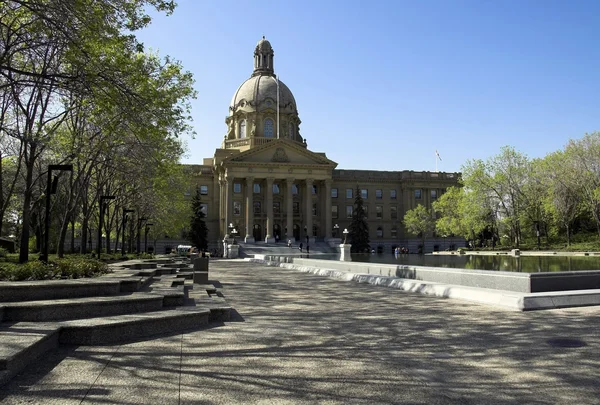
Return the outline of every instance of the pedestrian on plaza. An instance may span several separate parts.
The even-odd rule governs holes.
[[[299,245],[299,249],[302,253],[303,248],[303,244],[302,241]]]
[[[309,251],[309,246],[307,243],[306,248],[306,252],[308,255]]]

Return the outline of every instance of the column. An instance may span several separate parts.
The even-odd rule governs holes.
[[[224,223],[223,224],[224,228],[223,229],[224,238],[229,239],[229,230],[228,226],[231,218],[229,207],[231,204],[232,193],[231,192],[231,187],[233,183],[232,179],[224,178],[222,182],[223,197],[222,206]]]
[[[272,195],[274,178],[266,178],[266,202],[267,206],[266,208],[267,216],[265,236],[265,242],[270,243],[274,243],[275,239],[272,234],[274,221],[273,214],[273,193]]]
[[[294,183],[294,178],[287,178],[286,181],[286,224],[287,232],[286,236],[287,240],[293,240],[293,192],[292,188]]]
[[[332,180],[328,179],[324,181],[325,189],[325,210],[324,215],[325,221],[325,233],[324,233],[326,241],[333,237],[332,232],[332,228],[331,207],[332,203],[331,198],[331,190]]]
[[[246,177],[246,230],[245,243],[251,243],[255,242],[252,232],[254,223],[253,218],[253,191],[254,177]]]
[[[305,200],[306,210],[306,234],[303,241],[305,243],[314,243],[314,237],[312,234],[313,223],[312,204],[312,197],[313,179],[305,179],[306,187],[306,196]],[[306,235],[308,235],[309,239],[306,239]]]

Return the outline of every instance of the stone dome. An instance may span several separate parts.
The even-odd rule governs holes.
[[[270,75],[258,75],[250,78],[243,83],[234,94],[230,104],[231,113],[241,107],[249,107],[254,110],[269,107],[267,102],[270,100],[272,104],[272,108],[276,108],[277,96],[277,81],[275,77]],[[292,93],[288,87],[281,81],[279,81],[279,101],[280,109],[288,111],[292,111],[297,113],[296,102]]]

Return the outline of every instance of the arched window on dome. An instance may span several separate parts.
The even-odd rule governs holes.
[[[246,120],[242,120],[239,125],[239,138],[241,139],[246,138]]]
[[[274,124],[272,119],[268,118],[264,121],[264,135],[262,135],[266,138],[273,138],[273,132]]]
[[[289,125],[289,137],[290,139],[294,139],[294,126],[293,122],[290,122]]]

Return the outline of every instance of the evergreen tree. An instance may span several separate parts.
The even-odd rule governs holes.
[[[190,231],[188,235],[188,238],[192,244],[200,250],[206,250],[208,246],[207,240],[208,230],[204,219],[205,215],[201,208],[200,188],[197,188],[196,193],[192,200],[192,215],[190,219]]]
[[[366,215],[363,204],[363,200],[361,195],[361,191],[357,185],[353,212],[352,215],[352,221],[350,225],[349,235],[352,246],[351,247],[351,252],[355,253],[369,251],[370,246],[369,231]]]

